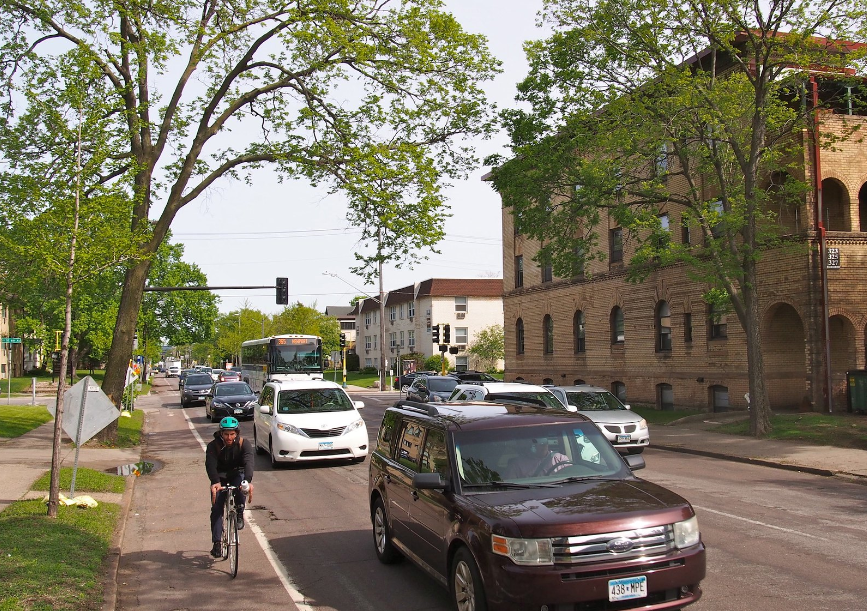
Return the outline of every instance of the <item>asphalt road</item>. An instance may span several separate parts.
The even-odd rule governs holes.
[[[214,608],[216,595],[234,609],[284,607],[305,610],[436,611],[450,609],[447,593],[411,563],[382,566],[374,555],[367,501],[367,462],[293,466],[272,470],[267,456],[257,456],[252,527],[242,532],[241,568],[238,579],[230,581],[220,564],[207,557],[207,507],[202,450],[191,429],[207,442],[216,428],[205,419],[203,406],[180,409],[176,391],[158,394],[163,406],[149,411],[149,426],[160,432],[148,437],[148,454],[167,463],[163,470],[138,481],[121,567],[120,609],[167,609]],[[867,487],[838,480],[651,449],[644,454],[648,467],[638,474],[679,492],[694,504],[708,552],[708,576],[703,584],[704,598],[690,609],[696,611],[760,610],[772,611],[867,610],[867,527],[863,518],[867,501]],[[393,402],[397,394],[371,392],[353,393],[353,398],[365,401],[364,415],[372,442],[385,407]],[[257,532],[276,562],[277,572],[257,539]],[[251,423],[242,423],[242,434],[252,438]],[[160,554],[160,545],[185,551]],[[286,569],[282,582],[276,575]]]

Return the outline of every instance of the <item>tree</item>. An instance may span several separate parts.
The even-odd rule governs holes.
[[[519,86],[518,99],[530,104],[530,110],[508,110],[502,114],[512,138],[513,157],[507,162],[494,158],[493,184],[513,213],[517,231],[543,242],[538,257],[562,277],[578,276],[587,260],[606,257],[598,248],[600,223],[610,218],[638,248],[628,270],[636,282],[663,264],[686,263],[693,278],[706,286],[705,297],[712,304],[733,310],[746,334],[751,408],[750,433],[760,437],[770,431],[770,410],[764,380],[758,298],[762,283],[756,267],[763,253],[782,244],[769,200],[803,199],[805,184],[796,178],[805,158],[798,136],[812,116],[801,89],[810,83],[807,68],[817,66],[840,73],[863,58],[863,49],[834,41],[858,37],[866,25],[864,4],[850,0],[755,3],[738,0],[699,0],[695,2],[549,0],[543,17],[556,31],[549,39],[527,44],[531,73]],[[705,246],[692,248],[672,243],[659,215],[662,204],[682,206],[689,228],[700,231]]]
[[[505,337],[503,325],[492,325],[481,330],[476,334],[468,350],[469,353],[477,357],[487,368],[492,369],[496,368],[498,361],[505,359]]]
[[[273,317],[273,327],[276,334],[301,334],[316,335],[321,337],[323,354],[329,354],[333,351],[339,351],[340,326],[337,319],[320,312],[313,307],[308,307],[298,302],[285,308]]]
[[[301,0],[284,4],[255,0],[242,4],[211,0],[137,4],[88,0],[72,5],[64,1],[1,0],[0,44],[5,48],[1,82],[7,88],[33,90],[50,100],[54,81],[19,78],[28,65],[56,66],[73,52],[87,58],[102,80],[108,121],[105,163],[95,174],[107,180],[122,177],[128,181],[133,209],[128,225],[138,237],[138,260],[127,268],[103,389],[118,402],[151,259],[165,239],[178,211],[223,179],[249,178],[251,171],[268,164],[287,179],[301,179],[348,191],[352,220],[370,214],[367,195],[380,177],[413,186],[425,202],[416,212],[437,217],[446,207],[437,185],[445,177],[459,176],[473,163],[472,150],[455,143],[462,134],[489,134],[488,108],[477,82],[491,78],[499,70],[482,37],[465,33],[451,15],[441,12],[439,0],[408,0],[394,5],[380,0]],[[381,201],[380,217],[405,214],[400,198]],[[416,244],[416,234],[393,235],[395,250],[403,243]],[[16,94],[7,90],[6,115],[15,110]]]

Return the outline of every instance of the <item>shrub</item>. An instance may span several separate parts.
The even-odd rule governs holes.
[[[346,355],[346,363],[347,371],[357,372],[360,368],[360,357],[356,354],[350,353]]]
[[[439,353],[430,357],[425,360],[424,365],[425,370],[430,370],[440,372],[442,368],[442,357]]]
[[[374,374],[378,374],[378,370],[374,367],[364,367],[361,371],[360,373],[368,375]]]

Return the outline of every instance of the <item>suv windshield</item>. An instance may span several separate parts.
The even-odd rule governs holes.
[[[593,391],[591,392],[566,392],[567,400],[568,404],[574,406],[580,411],[605,410],[626,410],[625,406],[612,394],[606,391]]]
[[[600,478],[624,479],[632,476],[622,459],[592,423],[564,423],[534,427],[522,427],[495,429],[480,431],[458,431],[454,433],[455,454],[461,481],[464,486],[483,488],[486,484],[500,482],[529,484],[566,482],[588,478]]]
[[[230,396],[237,395],[252,394],[250,387],[245,383],[239,383],[237,384],[224,384],[216,386],[216,396]]]
[[[213,383],[213,380],[210,375],[204,374],[195,374],[193,375],[188,375],[185,380],[185,385],[209,385]]]
[[[311,413],[324,412],[347,411],[354,409],[353,405],[346,394],[341,389],[326,388],[326,389],[280,390],[278,397],[278,413]]]

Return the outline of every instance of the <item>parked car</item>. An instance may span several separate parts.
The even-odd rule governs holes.
[[[273,467],[285,463],[333,459],[349,459],[362,462],[368,453],[368,433],[364,422],[357,410],[365,407],[362,401],[352,401],[339,384],[323,380],[267,382],[259,396],[259,408],[254,411],[254,443],[257,453],[269,453]]]
[[[236,381],[241,381],[241,376],[239,371],[235,370],[223,370],[219,375],[218,382]]]
[[[197,402],[206,403],[206,399],[210,395],[213,382],[209,374],[201,373],[189,373],[186,378],[184,384],[181,388],[181,406],[185,408],[190,405]]]
[[[566,409],[559,399],[545,387],[520,383],[497,382],[470,382],[457,385],[448,399],[450,402],[510,400],[515,401],[522,401],[550,408],[562,410]]]
[[[492,382],[501,381],[487,373],[483,372],[467,370],[468,371],[460,371],[450,372],[449,375],[457,378],[463,382],[474,381],[490,381]]]
[[[568,409],[577,411],[591,419],[600,429],[609,441],[619,450],[638,455],[649,445],[650,435],[646,420],[630,410],[630,406],[624,404],[613,394],[603,388],[587,385],[557,386],[548,387]]]
[[[706,571],[705,551],[693,508],[685,499],[661,486],[639,479],[632,472],[646,465],[642,456],[620,456],[592,422],[580,414],[538,407],[481,402],[433,405],[402,401],[386,409],[369,463],[369,502],[375,554],[386,565],[407,556],[449,590],[451,600],[458,610],[597,609],[674,610],[698,601]],[[528,475],[522,465],[550,461],[552,468]]]
[[[450,376],[428,375],[419,375],[413,382],[407,390],[407,399],[422,402],[440,402],[448,400],[452,392],[459,382],[459,380]]]
[[[254,411],[257,406],[257,397],[247,383],[236,381],[231,382],[220,382],[213,385],[211,393],[206,399],[205,412],[212,422],[216,422],[226,416],[232,416],[238,419],[253,419]]]
[[[402,392],[406,392],[416,378],[421,375],[438,375],[438,372],[430,371],[417,371],[415,372],[410,372],[398,377],[396,383],[396,387],[401,389]]]

